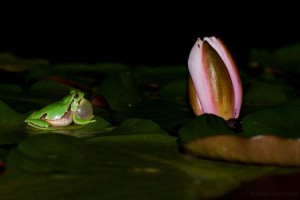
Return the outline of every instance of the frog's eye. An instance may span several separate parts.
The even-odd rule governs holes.
[[[74,93],[74,99],[77,99],[79,96],[77,92],[75,95]]]

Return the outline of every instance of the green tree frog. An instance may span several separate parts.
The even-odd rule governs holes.
[[[80,91],[76,90],[71,90],[70,94],[59,101],[49,105],[45,107],[38,111],[33,112],[25,121],[29,126],[40,129],[55,129],[55,127],[68,126],[73,122],[76,124],[84,125],[96,121],[91,119],[94,117],[93,110],[92,106],[90,102],[84,98],[84,93]]]

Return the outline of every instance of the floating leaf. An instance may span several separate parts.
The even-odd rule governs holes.
[[[287,101],[288,101],[288,97],[283,86],[279,85],[272,85],[264,83],[256,83],[251,86],[247,91],[244,98],[245,100],[245,104],[249,105],[253,104],[255,105],[260,104],[263,106],[271,106],[281,104]]]
[[[212,136],[219,135],[233,135],[235,134],[229,127],[223,118],[217,116],[212,114],[204,114],[199,116],[185,124],[179,131],[179,133],[180,139],[182,143],[186,143],[199,139]]]
[[[120,125],[113,130],[112,134],[122,135],[141,134],[154,134],[167,134],[167,132],[162,129],[157,124],[150,120],[146,119],[141,119],[135,118],[137,119],[132,118],[131,119],[127,119],[123,121]]]
[[[186,104],[187,102],[187,78],[183,78],[185,79],[182,79],[175,81],[169,83],[160,89],[159,92],[161,98],[167,99],[178,102],[179,103]]]
[[[252,66],[255,65],[260,65],[266,69],[267,71],[271,71],[271,73],[279,74],[286,73],[285,75],[289,77],[294,75],[300,73],[300,60],[299,56],[300,52],[300,44],[295,44],[287,46],[275,50],[275,51],[271,52],[265,49],[253,49],[250,54],[250,63]]]
[[[52,94],[52,93],[56,94],[60,92],[64,92],[69,91],[73,88],[68,85],[51,80],[42,80],[37,82],[31,86],[29,91],[32,93],[45,93]]]
[[[29,59],[25,59],[17,57],[14,55],[10,53],[6,52],[7,53],[1,53],[0,56],[0,69],[5,71],[16,72],[22,72],[31,70],[37,67],[43,66],[47,66],[49,64],[47,60],[38,58]]]
[[[8,84],[0,83],[0,88],[1,96],[7,95],[10,94],[18,94],[24,91],[24,89],[22,89],[19,85],[15,84]]]
[[[143,118],[150,119],[157,123],[162,127],[168,131],[174,132],[186,122],[190,120],[190,119],[194,117],[194,115],[186,105],[181,102],[176,102],[173,100],[161,99],[158,99],[154,100],[145,100],[136,105],[132,107],[131,112],[129,113],[131,117],[138,117]]]
[[[58,100],[67,95],[73,88],[71,86],[51,80],[42,80],[33,84],[28,91],[30,95],[36,98],[39,97],[40,100],[45,98],[49,101],[46,102],[50,103],[50,101]]]
[[[299,148],[300,144],[300,140],[290,140],[278,137],[279,136],[270,135],[266,132],[260,132],[258,136],[250,137],[248,138],[233,134],[228,127],[225,121],[214,115],[202,115],[184,126],[179,132],[181,140],[183,143],[183,148],[187,153],[196,157],[202,157],[220,160],[224,160],[234,162],[238,162],[270,165],[291,166],[300,166],[300,153]]]
[[[72,124],[67,126],[57,127],[56,128],[52,130],[42,129],[38,129],[30,127],[27,127],[25,131],[28,135],[44,134],[49,133],[56,133],[74,136],[77,137],[82,137],[86,138],[87,137],[91,137],[97,134],[105,133],[109,131],[114,128],[106,121],[106,120],[100,117],[96,116],[92,119],[96,120],[96,122],[84,125],[78,125]]]
[[[155,199],[218,199],[239,187],[243,182],[247,182],[266,175],[285,174],[299,171],[299,167],[286,167],[298,165],[296,148],[298,148],[299,100],[299,53],[296,45],[272,52],[256,50],[256,56],[251,55],[252,69],[241,69],[245,97],[241,121],[242,128],[238,134],[232,131],[224,120],[208,115],[196,117],[190,109],[186,97],[186,80],[188,76],[187,66],[158,66],[148,67],[138,66],[132,67],[119,63],[58,63],[54,65],[41,62],[27,67],[28,59],[17,58],[19,63],[13,67],[1,68],[0,99],[0,145],[0,199]],[[29,113],[66,96],[73,87],[83,89],[87,98],[93,103],[96,122],[82,126],[74,124],[51,131],[28,128],[23,121]]]
[[[300,44],[293,44],[276,50],[273,55],[274,55],[275,60],[273,60],[275,66],[278,67],[282,68],[284,70],[294,70],[298,72],[299,74],[300,70],[299,68],[300,62],[300,57],[299,59],[300,49]]]
[[[30,172],[32,176],[30,180],[20,177],[19,182],[30,181],[16,194],[11,193],[13,188],[17,188],[21,185],[12,183],[8,189],[0,191],[1,197],[9,196],[17,198],[21,192],[25,197],[31,196],[32,191],[36,197],[44,199],[63,196],[70,197],[74,197],[74,191],[82,191],[75,195],[77,199],[89,197],[105,199],[118,198],[127,199],[131,199],[133,195],[142,196],[146,194],[145,199],[159,198],[164,199],[190,199],[192,195],[189,191],[189,182],[190,178],[181,171],[166,164],[158,157],[158,162],[147,157],[147,153],[138,153],[138,149],[146,147],[149,155],[151,158],[151,151],[157,152],[166,150],[170,148],[170,144],[176,144],[173,139],[165,135],[124,136],[101,137],[96,141],[88,142],[68,136],[57,134],[47,134],[30,137],[28,140],[23,141],[16,150],[12,151],[8,159],[8,171],[11,169]],[[56,188],[50,197],[45,193]],[[39,189],[35,190],[33,186],[39,183]],[[165,183],[158,187],[154,187],[158,183]],[[73,182],[79,182],[76,184],[70,184]],[[93,177],[88,175],[93,173]],[[59,183],[60,187],[55,187]],[[120,184],[120,188],[115,186]],[[131,144],[132,148],[128,148]]]
[[[254,82],[246,91],[244,97],[244,104],[243,111],[242,115],[243,115],[254,112],[259,110],[268,108],[276,106],[282,104],[286,102],[294,96],[295,90],[292,88],[286,85],[271,84],[267,83],[259,82]]]
[[[100,87],[96,88],[95,95],[100,95],[104,97],[113,113],[114,120],[121,121],[126,118],[132,107],[139,103],[141,100],[141,96],[139,91],[135,84],[134,80],[129,72],[115,74],[106,79]]]
[[[242,119],[243,123],[243,127],[244,135],[248,136],[252,136],[264,134],[269,134],[279,136],[285,138],[300,138],[300,133],[298,127],[300,123],[300,106],[292,106],[286,105],[288,106],[283,106],[264,110],[253,113],[246,116]]]
[[[25,137],[24,130],[25,125],[24,121],[25,119],[25,115],[22,115],[18,113],[11,109],[11,108],[1,101],[0,102],[0,111],[1,109],[0,116],[0,146],[3,145],[7,145],[16,144],[20,141]]]
[[[198,199],[197,197],[212,199],[219,197],[234,189],[242,181],[249,180],[269,173],[290,173],[296,170],[233,164],[195,159],[179,154],[176,138],[161,133],[149,132],[132,134],[129,132],[125,135],[111,135],[101,136],[85,140],[61,134],[46,134],[33,136],[23,140],[16,149],[12,150],[7,160],[7,173],[1,177],[0,182],[1,187],[0,194],[2,198],[16,199],[21,198],[31,198],[50,199],[63,197],[70,198],[93,198],[110,199],[114,198],[131,199],[136,197],[140,199]],[[140,126],[139,130],[143,131],[145,127]],[[151,129],[160,132],[157,128]]]

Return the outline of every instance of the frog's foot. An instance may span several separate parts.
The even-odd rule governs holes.
[[[92,120],[93,116],[93,114],[90,118],[86,119],[81,119],[79,118],[75,115],[73,115],[73,121],[75,124],[84,125],[89,123],[96,122],[96,120]]]
[[[25,122],[30,126],[34,128],[48,130],[53,130],[52,126],[51,128],[49,124],[49,123],[43,120],[37,119],[26,119]]]

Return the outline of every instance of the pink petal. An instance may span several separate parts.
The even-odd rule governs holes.
[[[191,51],[189,56],[188,63],[189,71],[192,79],[201,105],[204,113],[216,113],[216,109],[215,108],[213,99],[213,95],[211,95],[211,91],[210,84],[206,84],[211,80],[205,80],[210,77],[204,75],[208,73],[207,72],[205,67],[203,67],[204,65],[202,57],[203,53],[202,42],[200,38],[198,38]]]
[[[218,53],[224,62],[227,68],[231,78],[234,89],[234,109],[233,114],[234,118],[238,118],[240,112],[242,101],[242,85],[238,71],[235,63],[229,51],[224,44],[219,38],[213,37],[207,38],[209,37],[205,37],[202,41],[206,40]]]

